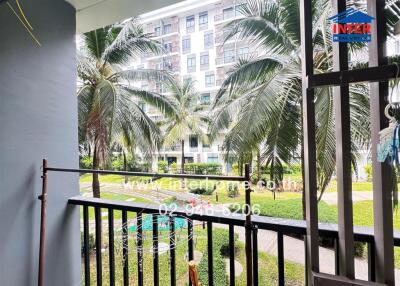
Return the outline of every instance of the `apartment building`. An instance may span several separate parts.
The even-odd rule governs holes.
[[[234,39],[224,42],[227,31],[226,24],[236,18],[242,17],[241,10],[244,0],[189,0],[139,16],[146,32],[151,34],[164,45],[166,53],[161,55],[146,54],[141,57],[140,62],[134,63],[135,67],[140,68],[158,69],[168,70],[180,80],[190,78],[196,82],[196,88],[200,95],[199,104],[211,104],[228,72],[240,58],[249,58],[257,55],[257,51],[251,47],[247,42]],[[218,162],[222,164],[227,172],[232,167],[224,162],[224,152],[222,147],[223,133],[211,144],[202,141],[196,136],[188,133],[185,140],[185,162]],[[181,161],[181,144],[163,148],[155,158],[153,166],[155,168],[157,160],[165,160],[170,163]],[[140,87],[161,93],[166,93],[167,91],[161,82],[147,83],[143,82]],[[142,107],[154,120],[161,120],[163,115],[142,102]]]

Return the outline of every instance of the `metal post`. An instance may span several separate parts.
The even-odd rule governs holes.
[[[370,83],[371,140],[371,147],[373,174],[373,197],[374,219],[375,257],[376,278],[376,282],[384,283],[390,286],[395,284],[394,267],[393,213],[391,196],[390,192],[391,178],[391,170],[389,165],[377,162],[377,145],[379,141],[379,134],[380,130],[386,127],[388,122],[384,115],[384,108],[387,103],[388,89],[388,81],[377,82]],[[369,66],[372,67],[387,65],[386,46],[386,17],[385,0],[367,0],[368,14],[376,19],[371,24],[371,41],[369,45]]]
[[[349,84],[343,84],[333,88],[333,99],[335,111],[336,147],[336,165],[338,202],[338,233],[339,275],[345,276],[350,279],[354,279],[354,245],[352,195],[351,160],[351,142],[350,119],[350,109]],[[339,71],[348,70],[348,50],[347,43],[333,42],[333,67],[334,71]],[[333,14],[337,14],[346,10],[346,0],[332,0]]]
[[[253,286],[253,278],[252,255],[252,231],[253,229],[251,219],[251,198],[250,193],[251,195],[250,182],[250,168],[249,164],[245,164],[245,207],[246,213],[245,211],[246,216],[245,225],[245,240],[246,260],[247,286]]]
[[[303,120],[304,170],[304,177],[307,231],[306,239],[307,243],[306,251],[307,267],[307,273],[308,285],[313,285],[312,280],[312,272],[319,272],[318,233],[318,213],[317,190],[316,150],[315,121],[314,90],[309,85],[309,78],[314,75],[313,50],[312,1],[308,0],[300,0],[300,21],[302,64],[302,98]]]
[[[45,260],[45,242],[46,224],[46,220],[47,198],[47,168],[48,164],[46,159],[43,159],[42,168],[42,194],[38,198],[41,202],[41,213],[40,236],[40,242],[39,257],[38,286],[44,286],[44,282]]]

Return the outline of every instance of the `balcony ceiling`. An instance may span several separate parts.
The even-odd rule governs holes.
[[[76,8],[77,14],[77,32],[80,33],[87,32],[113,23],[157,9],[182,1],[183,0],[104,0],[65,0],[71,3]]]

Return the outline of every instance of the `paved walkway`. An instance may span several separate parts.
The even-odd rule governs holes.
[[[284,251],[285,261],[288,261],[304,265],[305,263],[305,257],[304,242],[298,239],[286,236],[284,236]],[[259,230],[258,237],[258,245],[259,251],[265,252],[271,255],[277,256],[277,236],[276,232],[264,230]],[[335,260],[334,251],[327,248],[321,247],[319,248],[320,258],[320,271],[324,273],[334,274],[335,264]],[[355,270],[356,278],[364,280],[368,280],[368,264],[366,259],[355,258]],[[245,232],[243,227],[235,227],[235,231],[238,235],[239,240],[244,243],[245,241]],[[400,272],[397,268],[395,272],[396,278],[396,285],[400,285]],[[227,225],[215,224],[216,227],[227,228]]]
[[[373,192],[371,191],[353,191],[352,194],[353,202],[366,201],[374,200],[373,199]],[[331,205],[337,205],[337,192],[327,192],[323,194],[322,200],[328,204]]]

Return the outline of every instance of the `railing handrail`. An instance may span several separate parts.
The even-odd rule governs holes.
[[[139,212],[149,214],[155,214],[160,212],[159,205],[143,203],[108,200],[107,199],[91,198],[79,196],[68,199],[68,204],[73,205],[94,207],[133,212]],[[285,234],[293,234],[306,235],[306,221],[263,216],[256,215],[252,215],[252,224],[262,230],[268,230]],[[173,213],[179,216],[190,217],[191,220],[204,221],[223,224],[239,226],[244,226],[245,222],[245,215],[233,213],[227,216],[222,214],[216,215],[211,215],[195,211],[189,216],[184,208],[178,207]],[[368,227],[354,226],[354,237],[356,241],[372,243],[374,239],[373,227]],[[330,223],[319,223],[319,233],[320,237],[333,238],[338,238],[338,225]],[[394,246],[400,246],[400,232],[394,232]]]
[[[51,167],[47,167],[45,171],[50,172],[59,172],[89,174],[115,175],[128,176],[148,177],[159,178],[170,178],[193,179],[205,179],[227,181],[239,181],[244,182],[248,180],[243,176],[231,176],[213,175],[203,174],[205,175],[191,174],[179,174],[165,173],[143,172],[138,172],[118,171],[104,170],[82,169],[58,168]]]

